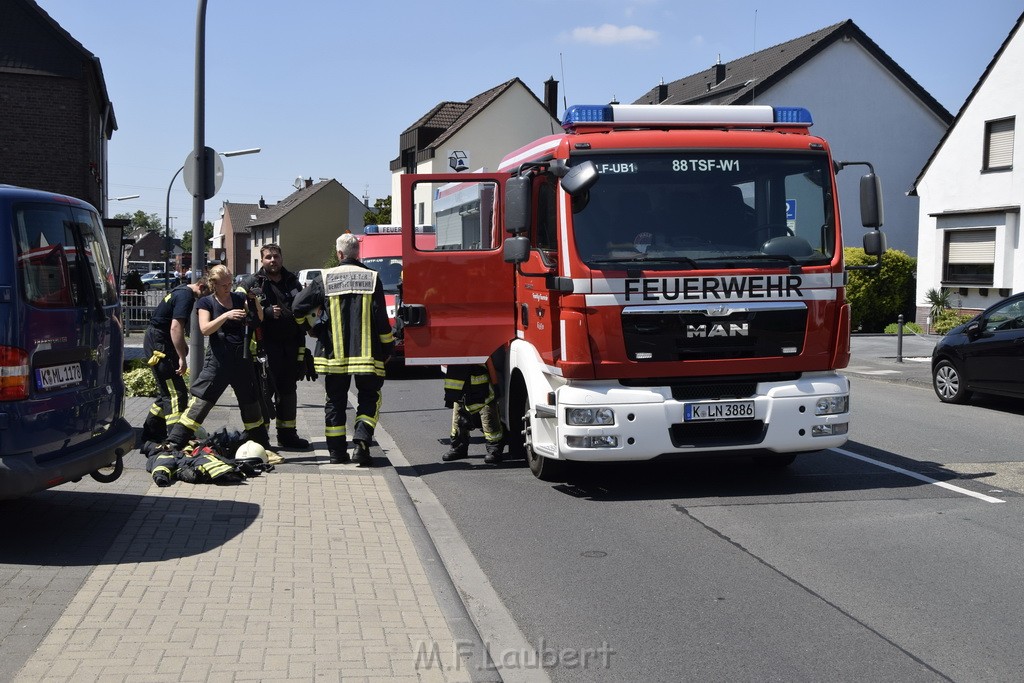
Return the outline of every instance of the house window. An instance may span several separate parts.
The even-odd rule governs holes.
[[[1015,118],[1011,117],[1004,119],[986,122],[985,127],[985,144],[983,168],[989,170],[1008,169],[1012,168],[1014,139]]]
[[[995,228],[994,229],[946,231],[944,284],[959,284],[981,286],[993,286],[995,251]]]

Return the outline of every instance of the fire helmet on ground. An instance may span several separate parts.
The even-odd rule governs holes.
[[[268,457],[265,448],[257,442],[249,440],[242,444],[235,453],[235,461],[247,461],[268,463]]]

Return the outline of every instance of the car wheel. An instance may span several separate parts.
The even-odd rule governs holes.
[[[936,364],[933,369],[933,387],[937,396],[942,402],[958,404],[966,402],[970,396],[970,392],[966,389],[963,378],[956,367],[951,361],[944,359]]]

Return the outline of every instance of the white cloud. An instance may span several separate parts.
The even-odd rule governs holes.
[[[657,42],[659,33],[635,25],[623,26],[618,26],[611,24],[604,24],[597,27],[579,27],[571,30],[569,36],[574,42],[602,45],[609,45],[629,43],[638,44],[652,44]]]

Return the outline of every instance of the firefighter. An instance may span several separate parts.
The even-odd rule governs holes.
[[[444,385],[445,405],[452,408],[452,419],[450,449],[441,457],[446,462],[468,457],[469,435],[478,420],[486,442],[485,462],[491,464],[501,462],[504,443],[504,431],[498,414],[496,396],[488,368],[482,365],[456,365],[447,367]]]
[[[196,305],[201,333],[210,338],[202,371],[192,381],[190,389],[192,397],[186,410],[169,434],[168,444],[179,450],[190,440],[226,389],[230,385],[239,404],[246,439],[255,441],[269,451],[269,437],[258,399],[254,364],[245,351],[251,337],[251,333],[262,319],[263,310],[242,293],[232,291],[232,275],[225,265],[215,265],[210,269],[208,278],[213,294],[200,298]]]
[[[161,442],[167,438],[168,430],[176,424],[187,403],[187,388],[183,377],[187,369],[188,348],[185,336],[189,326],[191,313],[197,298],[210,292],[205,276],[195,283],[178,286],[165,295],[154,311],[144,336],[144,350],[156,382],[158,397],[151,407],[143,426],[142,441]]]
[[[245,277],[240,284],[240,290],[244,292],[255,290],[261,293],[263,310],[262,343],[274,382],[274,405],[276,416],[277,443],[282,448],[307,450],[310,442],[298,435],[296,425],[297,403],[297,380],[305,374],[305,334],[297,323],[290,309],[295,296],[302,288],[296,275],[284,268],[281,247],[276,244],[266,244],[260,248],[262,266],[257,273]]]
[[[317,341],[314,362],[316,372],[325,375],[326,398],[325,407],[325,434],[331,463],[349,463],[346,423],[347,393],[354,376],[357,395],[356,415],[352,435],[355,462],[364,468],[372,465],[369,448],[379,416],[386,361],[393,351],[394,340],[387,314],[383,288],[377,273],[359,261],[359,241],[355,235],[346,232],[336,240],[336,250],[340,265],[324,271],[294,298],[292,310],[297,319],[309,325]]]

